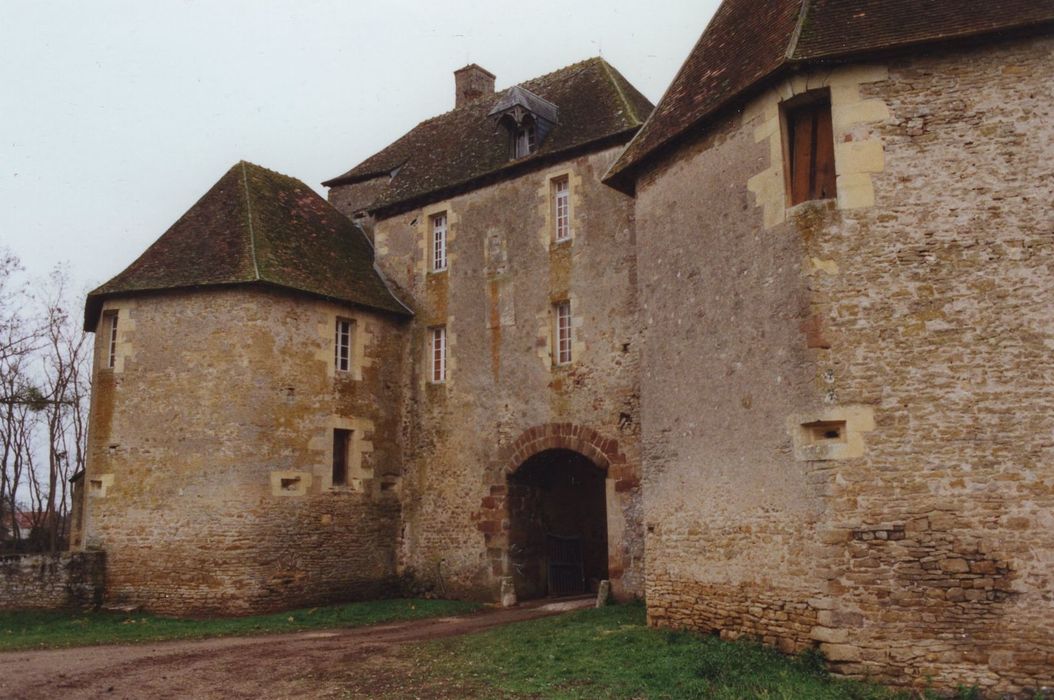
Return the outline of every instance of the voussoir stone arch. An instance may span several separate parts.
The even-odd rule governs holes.
[[[505,473],[510,474],[519,469],[522,464],[535,455],[548,450],[560,449],[574,451],[589,459],[600,469],[608,471],[610,467],[624,463],[626,458],[619,452],[617,440],[605,437],[591,428],[570,423],[547,423],[527,429],[514,441],[502,451]]]
[[[514,473],[531,457],[549,450],[571,450],[587,458],[598,468],[604,471],[607,479],[613,482],[614,493],[622,495],[640,487],[635,465],[629,464],[617,441],[605,436],[593,429],[571,423],[546,423],[526,429],[512,442],[499,449],[494,468],[488,471],[487,491],[473,517],[484,538],[493,576],[499,577],[508,575],[507,554],[510,525],[508,494],[508,477]]]

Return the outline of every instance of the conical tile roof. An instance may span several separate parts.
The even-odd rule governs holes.
[[[85,308],[85,329],[94,331],[104,299],[114,296],[165,290],[241,284],[265,284],[403,315],[410,314],[407,308],[393,296],[375,265],[372,246],[362,230],[301,181],[244,161],[233,166],[223,177],[129,267],[88,295]]]

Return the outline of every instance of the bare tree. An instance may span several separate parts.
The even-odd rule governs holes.
[[[90,345],[87,335],[78,326],[75,315],[69,313],[68,276],[57,268],[39,288],[42,298],[36,300],[18,276],[22,270],[16,257],[0,248],[0,458],[0,514],[9,513],[10,535],[17,545],[24,537],[18,515],[20,511],[29,514],[30,546],[54,552],[63,547],[70,510],[69,478],[85,466],[87,405],[90,388]],[[20,508],[20,499],[28,502],[28,507]]]
[[[80,329],[67,309],[68,278],[62,270],[56,270],[51,274],[48,289],[49,296],[45,309],[42,392],[45,400],[43,412],[48,448],[47,475],[40,510],[43,525],[47,530],[49,551],[56,551],[69,515],[69,478],[84,466],[85,404],[88,389],[85,380],[90,375],[88,335]]]
[[[17,258],[7,250],[0,248],[0,414],[0,456],[2,460],[0,474],[0,513],[5,511],[9,514],[10,534],[16,541],[20,538],[17,497],[30,455],[32,442],[30,425],[32,417],[28,407],[42,397],[28,379],[29,361],[40,339],[39,330],[33,327],[26,318],[26,310],[29,306],[29,296],[24,283],[19,278],[22,268]]]

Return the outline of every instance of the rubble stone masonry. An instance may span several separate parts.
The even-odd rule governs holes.
[[[101,552],[64,552],[53,554],[16,554],[0,555],[0,609],[64,609],[92,608],[102,603],[105,566],[105,554]]]
[[[727,114],[648,172],[638,186],[636,216],[644,348],[641,378],[648,610],[651,623],[754,636],[792,651],[816,644],[841,673],[897,684],[977,685],[989,693],[1022,693],[1054,684],[1054,252],[1054,184],[1050,148],[1054,140],[1054,40],[1021,38],[976,49],[952,48],[796,76],[755,97],[743,111]],[[786,208],[779,101],[820,86],[831,91],[838,198]]]
[[[376,221],[372,231],[379,265],[415,309],[404,440],[406,458],[403,498],[402,571],[425,586],[449,594],[497,601],[502,577],[511,575],[507,476],[529,457],[546,449],[569,449],[581,453],[606,472],[609,569],[615,595],[624,599],[643,592],[643,533],[640,523],[638,369],[639,335],[636,312],[636,278],[632,200],[598,182],[618,151],[610,148]],[[562,366],[553,361],[554,303],[570,300],[573,322],[572,363]],[[571,241],[555,242],[553,230],[553,180],[567,177],[570,191]],[[429,327],[447,326],[447,378],[442,384],[430,381]],[[447,214],[448,270],[431,272],[431,216]],[[355,199],[336,186],[330,196],[336,206]]]
[[[97,333],[86,489],[85,548],[105,550],[107,557],[106,588],[108,605],[140,605],[157,612],[178,614],[245,613],[391,593],[395,574],[399,508],[401,359],[405,353],[405,323],[379,314],[261,287],[233,287],[203,291],[163,293],[106,300],[102,314],[119,313],[117,359],[114,369],[107,368],[108,333]],[[348,486],[332,486],[333,428],[352,429]],[[337,373],[334,366],[334,333],[337,316],[353,320],[352,371]]]

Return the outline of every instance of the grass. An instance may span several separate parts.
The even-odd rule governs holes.
[[[465,687],[478,688],[480,697],[537,697],[559,699],[627,698],[816,699],[892,700],[903,696],[877,686],[836,679],[823,671],[818,657],[807,655],[791,659],[758,644],[722,641],[716,637],[648,628],[640,604],[589,610],[517,624],[477,634],[416,647],[413,652],[419,663],[430,667],[429,673]]]
[[[480,608],[477,604],[457,601],[394,599],[310,608],[266,615],[231,618],[201,619],[170,618],[141,614],[104,612],[76,613],[48,611],[0,611],[0,651],[142,642],[227,636],[238,636],[332,628],[347,628],[379,623],[467,613]]]

